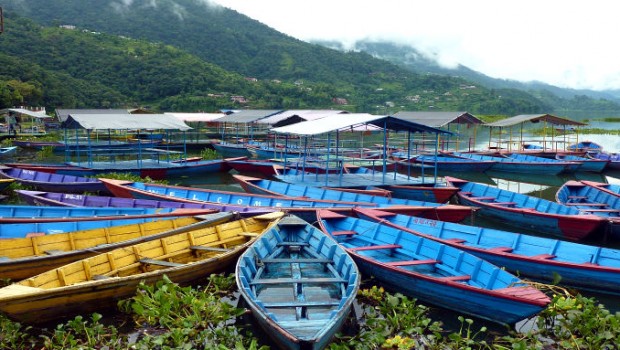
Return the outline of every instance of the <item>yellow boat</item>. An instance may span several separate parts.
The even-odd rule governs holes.
[[[0,279],[9,279],[13,281],[19,281],[69,263],[115,249],[202,227],[212,226],[232,220],[240,217],[231,213],[217,213],[199,216],[160,220],[138,224],[115,226],[47,235],[35,236],[24,238],[2,239],[0,245]]]
[[[198,229],[143,243],[117,249],[65,265],[10,285],[0,289],[0,311],[13,320],[29,324],[45,322],[78,313],[85,314],[111,306],[119,299],[129,297],[135,294],[138,284],[142,281],[148,284],[154,284],[165,274],[173,281],[179,283],[187,283],[223,270],[234,264],[240,254],[254,241],[256,237],[276,224],[284,214],[279,211],[250,218],[225,223],[215,226]]]

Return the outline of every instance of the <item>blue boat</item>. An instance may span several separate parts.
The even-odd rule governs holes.
[[[413,158],[414,161],[423,165],[436,165],[438,171],[449,172],[483,172],[490,169],[494,165],[494,161],[490,160],[478,160],[466,158],[449,156],[441,154],[436,157],[431,155],[420,155]]]
[[[0,205],[0,224],[11,223],[52,222],[73,221],[82,220],[87,221],[137,217],[163,217],[181,215],[183,210],[175,208],[135,208],[69,207],[14,205]],[[214,209],[188,209],[187,212],[196,215],[212,213],[218,211]]]
[[[587,141],[582,141],[575,144],[569,145],[567,148],[572,151],[587,152],[600,152],[604,149],[603,148],[602,146],[594,142],[585,140]]]
[[[190,209],[210,209],[222,212],[235,212],[240,214],[241,216],[263,214],[272,211],[266,208],[243,206],[209,203],[187,203],[172,201],[167,201],[101,196],[36,191],[20,190],[16,190],[17,195],[27,203],[31,205],[58,206],[63,207],[99,207],[122,208],[167,208]]]
[[[543,162],[531,161],[519,161],[515,159],[504,157],[498,157],[478,154],[458,152],[453,152],[452,155],[458,157],[482,161],[491,161],[495,162],[490,169],[494,171],[535,174],[559,174],[565,170],[565,164],[551,164]]]
[[[448,204],[442,204],[426,201],[421,201],[397,198],[390,198],[382,196],[374,196],[358,193],[326,189],[318,187],[291,184],[240,175],[233,175],[233,177],[241,186],[246,192],[255,194],[287,197],[308,198],[314,198],[333,201],[372,203],[376,205],[396,205],[420,207],[447,208],[455,206]],[[455,215],[452,213],[439,213],[445,220],[454,222],[461,221],[466,218],[460,215],[467,213],[467,209]]]
[[[511,154],[507,154],[506,157],[513,159],[519,162],[530,162],[534,163],[536,162],[555,166],[560,165],[564,165],[564,169],[563,172],[571,173],[577,171],[580,167],[582,162],[578,161],[564,161],[556,159],[540,157],[536,156],[518,153],[513,153]]]
[[[577,243],[487,228],[471,226],[390,213],[374,209],[361,209],[355,209],[356,216],[371,221],[379,222],[459,248],[519,275],[548,283],[554,280],[559,275],[561,279],[558,284],[601,293],[620,295],[620,250]]]
[[[58,174],[40,171],[10,167],[0,168],[0,178],[8,179],[12,179],[25,186],[28,186],[43,191],[74,193],[82,193],[86,192],[95,193],[109,193],[103,183],[96,178],[67,175]]]
[[[493,186],[468,181],[450,177],[446,177],[446,181],[461,190],[456,195],[461,204],[478,207],[477,214],[498,220],[504,224],[513,226],[519,229],[525,228],[537,231],[541,234],[547,234],[575,241],[582,240],[596,233],[599,229],[604,226],[605,220],[601,217],[581,213],[578,209],[547,200],[497,188]]]
[[[587,156],[593,159],[603,160],[608,162],[607,167],[607,169],[616,170],[620,170],[620,154],[616,153],[597,152],[599,153],[588,153]]]
[[[565,154],[556,154],[556,159],[564,161],[577,162],[581,163],[577,170],[578,171],[582,171],[595,172],[599,173],[603,171],[606,167],[609,161],[600,159],[595,159],[573,155]]]
[[[545,294],[499,267],[454,247],[395,228],[385,224],[345,216],[322,209],[317,215],[321,229],[330,234],[353,256],[361,272],[368,276],[373,276],[382,283],[400,292],[414,297],[420,300],[452,310],[503,324],[510,325],[537,314],[551,301]]]
[[[471,216],[471,208],[462,206],[431,204],[424,206],[416,206],[381,204],[365,202],[348,202],[307,198],[249,194],[238,192],[221,191],[186,187],[107,179],[101,179],[115,196],[119,197],[141,199],[150,199],[168,201],[176,201],[190,203],[210,203],[267,208],[276,211],[283,211],[297,215],[310,222],[316,220],[316,209],[325,208],[330,208],[335,211],[350,213],[355,206],[380,208],[384,210],[403,214],[434,217],[440,217],[447,221],[446,216],[459,219],[453,221],[461,221]]]
[[[256,321],[281,349],[324,349],[335,335],[342,327],[348,315],[360,285],[360,274],[354,261],[337,242],[317,228],[293,215],[282,219],[278,224],[262,234],[240,257],[236,266],[236,281],[241,295],[249,306]]]
[[[609,221],[611,234],[616,239],[620,237],[620,196],[610,193],[595,186],[590,186],[586,183],[579,181],[568,181],[559,188],[556,194],[556,201],[561,204],[575,208],[584,213],[597,215],[602,217]]]
[[[252,155],[248,149],[248,144],[242,143],[219,142],[217,143],[212,143],[212,147],[218,152],[226,156],[243,157],[248,157]]]

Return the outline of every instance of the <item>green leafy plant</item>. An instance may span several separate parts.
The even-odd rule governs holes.
[[[221,159],[222,157],[218,152],[212,149],[208,148],[203,148],[205,149],[201,150],[200,155],[202,159],[207,160]]]

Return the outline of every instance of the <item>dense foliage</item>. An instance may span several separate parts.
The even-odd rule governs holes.
[[[3,2],[6,20],[5,32],[0,38],[0,108],[19,104],[44,105],[49,108],[109,108],[145,106],[168,111],[207,111],[233,107],[293,109],[310,108],[333,108],[360,112],[387,113],[399,110],[466,110],[476,113],[505,114],[549,112],[550,107],[530,95],[493,91],[478,87],[460,78],[436,75],[421,75],[361,52],[341,52],[294,39],[233,11],[212,5],[203,0],[116,1],[44,0],[19,1],[7,0]],[[247,102],[237,102],[233,96],[242,96]]]

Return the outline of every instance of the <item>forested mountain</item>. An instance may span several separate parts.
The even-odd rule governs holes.
[[[341,43],[330,41],[316,41],[317,44],[342,51],[355,51],[364,52],[376,57],[405,67],[419,74],[435,74],[445,76],[453,76],[462,78],[492,89],[515,89],[524,91],[538,98],[545,103],[552,106],[557,110],[612,111],[613,110],[620,111],[620,91],[597,91],[582,89],[561,88],[538,81],[522,82],[513,80],[492,78],[462,65],[452,68],[447,68],[440,65],[434,60],[427,57],[413,47],[407,45],[384,41],[361,40],[345,48]]]
[[[98,0],[3,0],[6,32],[0,36],[0,108],[21,103],[54,107],[85,107],[98,108],[148,105],[159,110],[193,111],[230,107],[269,108],[336,108],[362,112],[383,113],[401,110],[467,110],[474,113],[507,115],[550,112],[554,108],[530,94],[512,89],[488,89],[459,77],[417,73],[362,52],[342,52],[291,38],[234,11],[210,5],[205,0]]]

